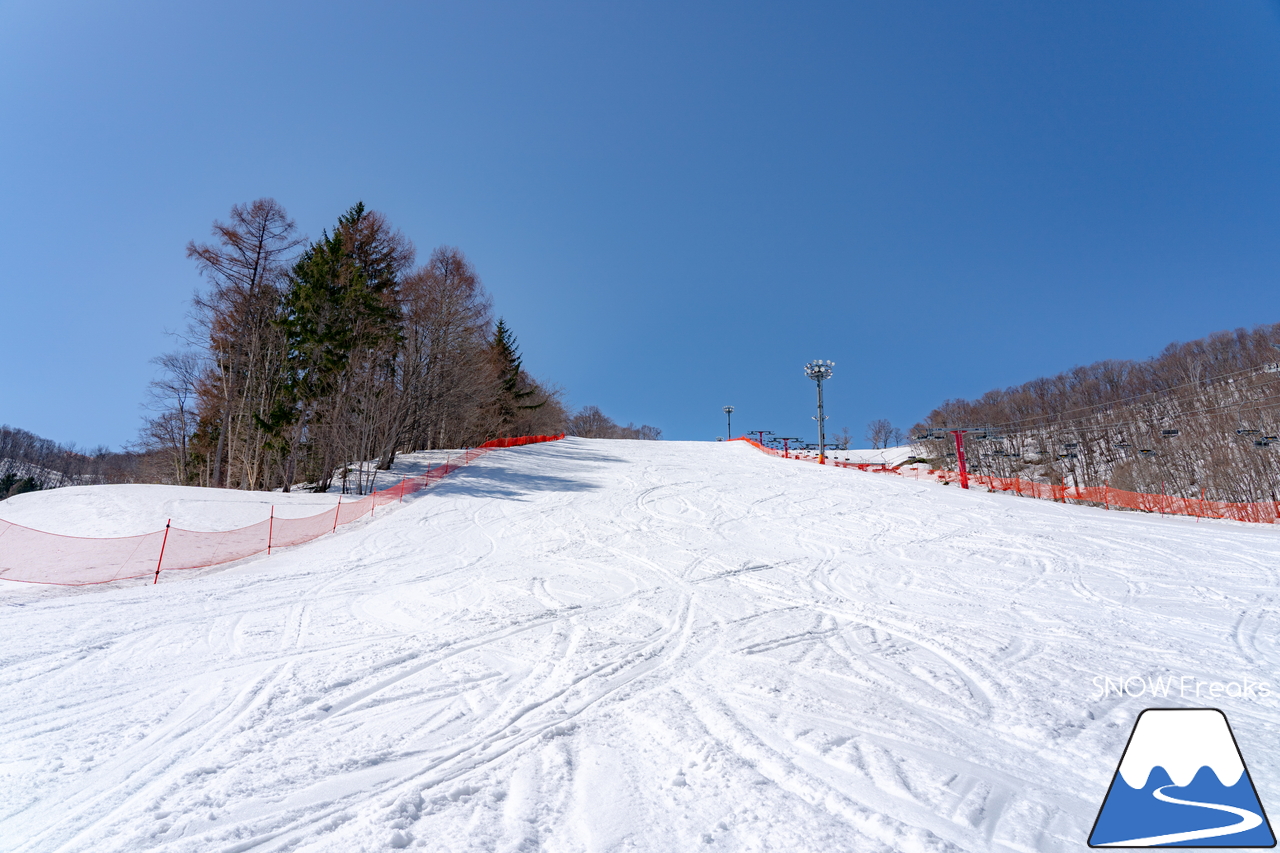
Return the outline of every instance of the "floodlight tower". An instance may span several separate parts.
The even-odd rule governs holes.
[[[723,410],[727,418],[727,431],[726,440],[732,439],[731,416],[734,410],[734,406],[724,406]]]
[[[817,417],[819,433],[819,464],[825,464],[825,419],[823,401],[822,382],[832,377],[834,361],[813,360],[804,366],[806,376],[817,383],[817,397],[818,413]]]

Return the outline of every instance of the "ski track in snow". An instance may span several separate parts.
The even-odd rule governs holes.
[[[17,853],[89,851],[521,851],[636,850],[812,851],[1081,850],[1138,710],[1177,700],[1095,698],[1094,676],[1193,674],[1207,680],[1271,679],[1275,666],[1280,539],[1272,529],[1074,507],[773,459],[742,445],[571,440],[492,453],[411,500],[315,542],[219,570],[168,573],[156,587],[135,581],[91,589],[1,588],[0,721],[0,845]],[[1280,733],[1275,698],[1221,705],[1254,744]],[[1263,796],[1278,778],[1272,755],[1244,748]],[[45,497],[48,529],[75,529]]]

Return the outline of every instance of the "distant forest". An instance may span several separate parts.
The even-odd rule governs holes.
[[[619,426],[592,406],[574,414],[566,410],[561,389],[535,379],[525,370],[515,334],[501,318],[495,319],[492,302],[472,265],[458,248],[439,247],[419,266],[413,244],[380,213],[356,203],[313,243],[302,238],[283,207],[271,198],[233,207],[228,222],[214,222],[212,243],[188,243],[187,252],[208,285],[194,295],[189,347],[157,358],[164,374],[150,387],[150,411],[138,448],[150,463],[149,479],[182,484],[264,490],[308,483],[321,490],[360,460],[377,460],[376,468],[387,470],[399,452],[475,446],[491,438],[564,432],[590,437],[658,439],[661,431],[651,426]],[[363,492],[368,485],[356,481],[351,488]]]
[[[946,469],[957,467],[952,437],[920,440],[931,428],[980,428],[965,437],[967,467],[976,472],[1087,486],[1108,483],[1112,488],[1213,500],[1247,502],[1276,500],[1280,481],[1280,323],[1214,334],[1194,342],[1170,344],[1160,355],[1145,361],[1103,361],[1006,389],[991,391],[976,400],[949,400],[937,408],[912,430],[920,453]]]
[[[130,452],[114,452],[104,446],[93,449],[79,450],[73,445],[63,445],[24,430],[5,425],[0,427],[0,501],[21,493],[62,486],[86,483],[119,483],[136,482],[143,467],[144,455]]]

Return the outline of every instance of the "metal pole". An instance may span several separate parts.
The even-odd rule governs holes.
[[[272,506],[269,521],[269,529],[267,555],[269,556],[271,553],[273,531],[274,513],[274,506]]]
[[[820,375],[817,381],[818,411],[819,441],[819,464],[825,464],[825,421],[823,397],[822,384],[822,379]]]
[[[963,489],[969,489],[968,476],[963,445],[964,430],[952,430],[955,440],[957,452],[958,465],[960,477],[960,484]]]

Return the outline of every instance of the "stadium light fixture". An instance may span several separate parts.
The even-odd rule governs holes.
[[[726,440],[732,440],[731,417],[734,410],[734,406],[724,406],[723,410],[727,418],[727,436]]]
[[[804,367],[805,375],[817,383],[817,397],[818,413],[817,417],[819,434],[819,464],[825,464],[825,420],[822,384],[824,380],[831,378],[833,372],[834,362],[817,359],[808,363]]]

